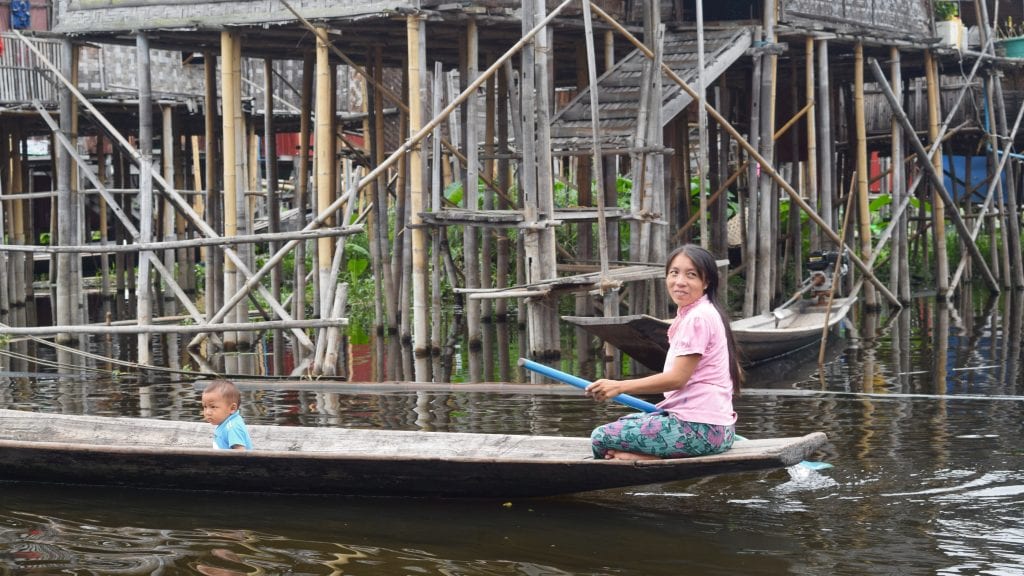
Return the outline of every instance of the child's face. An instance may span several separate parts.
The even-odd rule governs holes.
[[[236,403],[228,403],[221,394],[204,392],[202,396],[203,416],[206,421],[214,425],[218,425],[222,422],[235,411],[238,409]]]

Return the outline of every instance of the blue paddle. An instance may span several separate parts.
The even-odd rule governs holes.
[[[521,358],[517,361],[519,365],[528,369],[564,383],[574,386],[581,389],[585,389],[591,382],[578,377],[530,360]],[[610,399],[613,401],[647,413],[659,412],[659,409],[653,404],[627,394],[620,394]]]
[[[591,382],[548,366],[520,357],[518,364],[523,367],[556,380],[576,387],[584,390]],[[651,413],[660,411],[655,405],[627,394],[620,394],[610,400],[644,412]],[[797,465],[814,470],[819,470],[831,468],[831,464],[822,462],[802,461]],[[747,439],[739,435],[735,435],[735,439],[741,441]]]

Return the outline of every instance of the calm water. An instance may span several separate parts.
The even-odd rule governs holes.
[[[723,476],[657,486],[546,499],[499,501],[450,501],[249,496],[88,489],[79,487],[0,485],[0,574],[285,574],[438,575],[867,574],[1024,574],[1024,385],[1021,381],[1021,307],[1007,302],[961,303],[957,309],[940,310],[926,299],[894,318],[861,318],[830,349],[827,366],[819,374],[816,351],[752,370],[747,393],[737,402],[740,433],[751,438],[825,431],[832,441],[815,458],[835,465],[819,473],[803,468]],[[570,389],[564,394],[508,395],[473,393],[338,394],[321,385],[294,389],[257,385],[244,388],[244,414],[250,423],[578,435],[624,412],[616,406],[597,406]],[[76,413],[145,415],[158,418],[199,419],[198,393],[192,383],[19,375],[0,379],[0,407]]]

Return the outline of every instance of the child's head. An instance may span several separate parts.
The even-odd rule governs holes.
[[[237,410],[240,402],[240,393],[237,387],[231,382],[227,380],[212,380],[202,394],[203,417],[206,421],[217,426]]]

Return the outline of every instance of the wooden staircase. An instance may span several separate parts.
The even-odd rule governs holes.
[[[599,101],[598,115],[602,150],[626,150],[631,147],[636,135],[641,95],[641,85],[645,56],[636,49],[598,79]],[[551,132],[553,149],[559,151],[589,150],[593,147],[592,138],[590,95],[588,89],[581,92],[553,118]],[[752,43],[753,27],[705,30],[705,82],[711,83],[745,53]],[[697,33],[693,31],[665,32],[662,60],[688,84],[696,90],[698,76]],[[691,102],[692,98],[673,81],[663,75],[663,125],[668,123]]]

